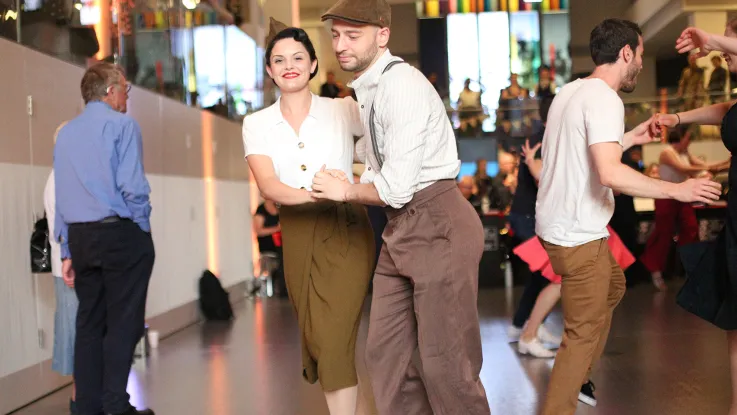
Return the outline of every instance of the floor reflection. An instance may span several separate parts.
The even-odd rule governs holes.
[[[297,325],[291,305],[286,301],[271,299],[266,301],[244,300],[234,306],[237,316],[232,323],[210,323],[194,326],[163,340],[147,359],[137,361],[131,374],[128,389],[134,405],[154,407],[158,414],[227,415],[328,415],[320,386],[306,384],[301,378],[301,358]],[[596,408],[580,406],[577,415],[601,414],[646,415],[709,415],[726,413],[730,400],[728,362],[724,333],[689,315],[675,305],[675,291],[657,296],[649,286],[642,286],[630,290],[615,314],[610,340],[600,365],[594,376],[599,404]],[[492,414],[513,415],[535,415],[544,397],[553,361],[519,357],[515,344],[508,341],[506,331],[514,308],[504,290],[481,291],[479,300],[484,356],[482,376],[492,408]],[[70,391],[65,389],[19,412],[23,415],[64,415]],[[363,353],[368,322],[365,318],[361,326],[357,356],[359,375],[364,386],[367,381]],[[558,334],[562,327],[560,310],[556,309],[547,321]],[[522,292],[518,288],[512,297],[516,300]]]

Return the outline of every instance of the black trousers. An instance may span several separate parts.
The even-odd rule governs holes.
[[[387,224],[388,220],[384,208],[377,206],[373,206],[367,205],[367,214],[373,230],[376,249],[375,266],[378,264],[379,253],[380,253],[384,242],[382,238],[383,231]]]
[[[113,414],[123,413],[130,409],[129,396],[126,391],[128,378],[133,360],[134,350],[144,331],[146,298],[155,256],[151,234],[143,231],[137,224],[126,219],[111,223],[72,224],[69,229],[69,244],[75,276],[75,288],[79,301],[76,328],[74,374],[76,385],[76,401],[80,415],[96,415],[104,411]]]
[[[538,271],[531,274],[529,279],[526,284],[517,309],[513,319],[513,325],[518,328],[522,328],[529,318],[540,293],[550,282]],[[535,231],[535,220],[534,216],[530,215],[510,214],[508,219],[511,226],[517,237],[522,242],[536,236]]]

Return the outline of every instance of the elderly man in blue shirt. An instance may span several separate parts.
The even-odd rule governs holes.
[[[152,410],[139,411],[131,405],[126,389],[135,347],[143,334],[147,291],[155,257],[149,219],[151,208],[149,200],[150,187],[144,172],[142,156],[142,137],[138,122],[126,115],[129,86],[119,66],[101,63],[87,69],[81,83],[81,92],[86,105],[84,111],[60,130],[54,150],[54,169],[56,177],[56,216],[55,237],[60,243],[63,262],[62,273],[65,280],[74,286],[79,300],[76,333],[74,370],[77,389],[76,400],[79,415],[154,415]]]

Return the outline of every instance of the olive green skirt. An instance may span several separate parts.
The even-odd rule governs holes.
[[[298,316],[302,345],[303,376],[310,383],[315,383],[319,380],[324,391],[333,391],[357,385],[357,377],[355,365],[355,349],[362,308],[367,292],[373,269],[375,252],[373,233],[365,208],[361,205],[344,203],[322,203],[300,206],[281,206],[280,214],[284,252],[284,269],[288,294]]]

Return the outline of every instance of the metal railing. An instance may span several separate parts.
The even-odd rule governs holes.
[[[539,112],[540,100],[533,98],[524,98],[513,106],[499,106],[495,108],[484,106],[474,109],[459,109],[452,105],[446,100],[447,113],[459,137],[464,138],[504,135],[514,137],[525,137],[529,136],[539,129],[541,124]],[[675,90],[661,89],[660,95],[641,98],[624,98],[626,128],[630,129],[657,113],[666,113],[681,112],[719,102],[737,100],[737,88],[728,92],[720,93],[705,93],[694,96],[689,95],[679,96]],[[699,140],[720,139],[718,128],[706,131],[694,131],[693,140]]]

